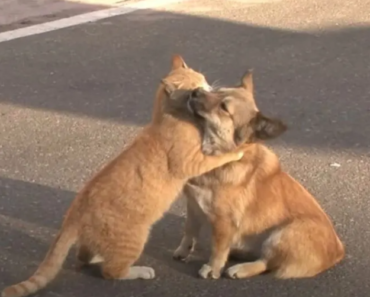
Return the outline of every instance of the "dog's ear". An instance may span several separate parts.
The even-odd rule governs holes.
[[[243,76],[241,80],[241,87],[248,90],[249,91],[253,94],[254,90],[253,81],[253,69],[250,69],[246,71],[246,72]]]
[[[263,115],[262,113],[258,112],[255,117],[252,121],[252,125],[255,138],[261,140],[266,140],[275,138],[279,136],[284,133],[287,129],[287,127],[281,120],[272,118],[269,118]]]
[[[172,65],[171,69],[174,70],[181,68],[185,68],[185,69],[189,67],[186,64],[184,60],[180,55],[176,54],[174,56],[173,54],[172,61]]]
[[[245,143],[250,140],[252,135],[253,135],[253,130],[251,125],[248,123],[246,124],[236,129],[235,128],[234,139],[236,146],[238,146]]]

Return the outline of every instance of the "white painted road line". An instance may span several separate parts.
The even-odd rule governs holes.
[[[134,3],[126,3],[116,7],[92,12],[78,15],[49,22],[39,24],[6,32],[0,33],[0,43],[15,39],[33,35],[39,34],[86,23],[90,22],[94,22],[103,19],[126,14],[139,10],[144,9],[149,9],[186,1],[187,0],[147,0]]]

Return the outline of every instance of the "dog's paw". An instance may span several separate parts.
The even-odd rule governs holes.
[[[238,279],[240,278],[239,273],[240,267],[239,265],[235,265],[227,269],[225,273],[228,278],[234,279]]]
[[[204,264],[201,269],[200,269],[198,273],[201,278],[206,279],[218,279],[220,276],[220,272],[215,272],[210,265],[206,264]]]
[[[174,252],[173,255],[173,259],[185,262],[187,263],[189,259],[191,253],[191,249],[182,247],[183,246],[179,246]]]

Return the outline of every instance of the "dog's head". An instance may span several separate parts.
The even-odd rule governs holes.
[[[195,115],[204,121],[205,132],[203,142],[203,151],[208,154],[213,154],[228,151],[242,144],[271,139],[277,137],[287,130],[287,126],[280,120],[267,117],[260,112],[255,103],[254,97],[252,72],[248,71],[243,77],[240,84],[236,87],[232,88],[221,88],[212,92],[212,97],[208,92],[201,89],[194,90],[191,94],[188,103],[189,108]],[[219,148],[219,152],[215,151],[215,148]]]

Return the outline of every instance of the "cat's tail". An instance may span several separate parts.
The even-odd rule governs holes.
[[[36,271],[29,279],[6,288],[2,292],[2,297],[23,297],[34,293],[45,287],[50,282],[54,279],[60,270],[65,260],[72,245],[76,243],[77,239],[77,229],[70,225],[66,225],[62,227],[50,248],[45,258]]]

